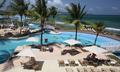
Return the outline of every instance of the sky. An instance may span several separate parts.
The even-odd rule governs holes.
[[[85,9],[88,15],[89,14],[95,14],[99,15],[97,14],[104,15],[120,15],[120,0],[47,0],[48,2],[47,3],[48,7],[52,6],[56,6],[57,7],[59,11],[64,12],[66,11],[65,8],[67,5],[68,7],[71,2],[76,3],[80,3],[82,7],[83,6],[85,5],[86,7],[86,9]],[[33,4],[35,4],[35,0],[27,0],[25,1],[29,1]],[[8,1],[4,4],[8,5],[8,3],[12,0],[6,0]],[[4,10],[4,7],[3,8]]]
[[[120,15],[120,0],[48,0],[48,4],[46,5],[51,6],[55,6],[61,11],[65,11],[65,8],[67,5],[68,7],[71,2],[76,3],[80,3],[82,7],[83,6],[85,5],[86,7],[86,12],[89,14],[100,14],[104,15],[102,14],[107,15]],[[29,0],[33,3],[34,3],[34,0]]]

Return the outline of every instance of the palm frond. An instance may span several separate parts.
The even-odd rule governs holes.
[[[85,6],[82,8],[80,5],[80,3],[76,4],[72,3],[71,2],[70,7],[66,7],[66,9],[73,20],[77,20],[76,19],[78,20],[83,18],[86,13],[85,10]]]

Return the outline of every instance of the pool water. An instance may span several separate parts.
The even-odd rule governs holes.
[[[0,40],[0,51],[6,51],[10,53],[11,54],[12,54],[17,46],[28,45],[35,43],[33,42],[27,42],[26,39],[28,38],[23,38],[25,39],[12,40],[14,39],[8,39]],[[46,38],[48,39],[48,43],[56,42],[57,43],[64,43],[65,40],[70,39],[74,39],[75,32],[63,32],[63,33],[55,35],[54,34],[50,34],[46,33],[43,35],[43,39],[47,39]],[[79,33],[78,34],[78,39],[81,43],[83,45],[93,45],[94,41],[96,36],[91,34]],[[102,46],[106,45],[106,43],[112,43],[112,45],[119,45],[120,47],[120,41],[115,40],[108,38],[99,36],[97,40],[97,45],[101,45],[99,46],[103,45]],[[36,37],[40,38],[40,34],[38,34],[31,37]],[[2,53],[2,52],[0,52],[0,56],[3,54]],[[2,59],[1,58],[1,57],[0,58],[0,64]],[[39,42],[35,44],[40,44],[40,42]],[[45,45],[45,42],[44,43]]]
[[[120,60],[120,51],[116,51],[112,53],[119,57]]]
[[[40,25],[38,24],[28,24],[28,27],[31,29],[40,29]]]

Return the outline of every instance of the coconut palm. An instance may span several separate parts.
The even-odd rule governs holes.
[[[53,6],[49,8],[50,12],[51,15],[54,21],[54,24],[56,27],[55,22],[55,17],[57,14],[57,8]]]
[[[24,2],[26,1],[22,0],[12,0],[11,6],[12,10],[16,12],[16,15],[17,13],[20,17],[22,27],[23,25],[23,20],[22,22],[23,18],[23,15],[25,15],[26,11],[28,8],[28,4]]]
[[[0,0],[0,8],[2,8],[3,7],[5,2],[7,1],[5,0]]]
[[[104,31],[105,27],[103,22],[97,22],[91,26],[93,27],[93,28],[96,32],[96,37],[94,43],[95,46],[96,44],[96,42],[99,35],[101,33]]]
[[[71,19],[68,20],[72,21],[75,25],[76,32],[75,35],[75,40],[77,40],[77,31],[80,24],[80,20],[83,18],[86,13],[85,10],[85,6],[83,7],[81,7],[80,3],[77,4],[71,3],[70,6],[66,7],[66,9],[69,14],[71,18]]]
[[[35,10],[31,12],[33,16],[34,20],[39,20],[40,21],[41,33],[41,47],[43,43],[43,30],[46,19],[50,16],[50,11],[47,7],[47,3],[46,0],[36,0],[36,6],[33,6],[34,9]]]

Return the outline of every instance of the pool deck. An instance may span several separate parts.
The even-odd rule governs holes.
[[[61,44],[59,45],[60,44],[54,45],[53,45],[54,51],[52,53],[48,51],[44,51],[46,52],[41,51],[38,49],[33,49],[33,53],[35,54],[36,61],[44,61],[42,68],[42,70],[35,71],[33,70],[25,69],[17,62],[19,62],[19,58],[14,60],[13,59],[12,65],[10,62],[6,62],[6,63],[0,65],[0,72],[67,72],[66,69],[71,69],[74,71],[72,72],[77,72],[77,68],[82,68],[82,69],[86,68],[88,71],[88,68],[91,68],[95,70],[96,68],[99,69],[103,69],[101,68],[106,69],[107,69],[109,70],[105,72],[110,72],[109,69],[112,68],[115,70],[118,70],[115,72],[120,72],[120,71],[119,67],[112,66],[108,66],[104,65],[96,67],[90,66],[83,66],[80,64],[77,66],[70,66],[60,67],[58,63],[58,60],[67,60],[69,59],[77,61],[79,58],[79,60],[83,60],[83,58],[84,58],[89,54],[92,52],[85,52],[78,48],[75,49],[78,50],[80,53],[74,56],[69,55],[71,54],[61,55],[61,51],[65,49],[70,49],[73,47],[65,47],[65,46]],[[110,53],[105,53],[107,54],[99,54],[98,53],[97,58],[102,59],[109,59],[105,56]],[[8,67],[10,69],[5,69]],[[26,61],[26,59],[23,60]]]

